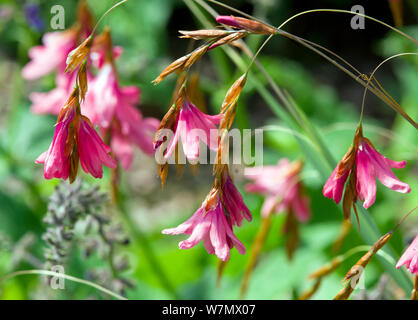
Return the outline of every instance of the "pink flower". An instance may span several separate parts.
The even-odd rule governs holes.
[[[344,188],[344,186],[348,177],[349,173],[349,171],[344,172],[343,174],[337,177],[337,176],[339,168],[338,165],[334,170],[330,177],[325,184],[323,188],[323,193],[325,197],[332,199],[338,204],[341,201]]]
[[[140,112],[135,106],[139,101],[139,89],[133,86],[125,87],[120,87],[114,70],[111,64],[106,63],[92,83],[86,97],[86,100],[82,108],[84,114],[95,124],[99,125],[103,129],[110,129],[112,133],[111,145],[116,157],[120,160],[123,167],[128,170],[131,165],[133,154],[132,144],[137,145],[143,152],[149,155],[153,154],[154,150],[152,140],[159,123],[158,119],[152,118],[143,118]]]
[[[212,151],[217,151],[218,145],[216,125],[219,125],[222,116],[221,114],[213,116],[207,115],[202,112],[186,99],[184,99],[174,124],[174,134],[168,144],[167,150],[164,155],[165,159],[167,159],[172,155],[180,138],[181,140],[184,153],[189,160],[197,160],[199,156],[200,141],[203,141]],[[154,145],[156,149],[161,145],[161,141],[157,141]]]
[[[70,153],[72,150],[67,148],[67,140],[69,133],[69,128],[74,118],[75,112],[72,108],[63,118],[62,120],[58,122],[56,126],[53,140],[48,150],[40,155],[36,160],[35,163],[44,164],[44,175],[45,179],[59,178],[66,179],[69,177],[70,163]]]
[[[171,235],[182,234],[191,235],[188,239],[179,243],[179,249],[188,249],[193,247],[202,241],[206,249],[209,254],[214,254],[220,259],[224,261],[229,260],[230,250],[235,246],[240,254],[245,254],[245,247],[238,239],[233,232],[231,224],[227,220],[222,203],[219,198],[219,191],[213,189],[199,209],[194,213],[192,217],[182,224],[175,228],[162,230],[162,233]]]
[[[103,173],[102,164],[110,168],[116,168],[117,164],[115,160],[109,155],[110,151],[110,147],[105,144],[92,126],[87,118],[83,116],[80,123],[77,134],[77,147],[81,165],[84,171],[91,174],[94,178],[102,178]]]
[[[418,275],[418,234],[413,241],[403,254],[396,265],[397,270],[398,269],[403,265],[413,274],[414,274]]]
[[[384,185],[394,191],[402,193],[409,193],[411,189],[408,184],[400,181],[392,172],[391,168],[395,168],[399,169],[405,167],[407,161],[400,161],[400,162],[389,160],[378,152],[377,151],[368,139],[362,139],[358,148],[356,160],[357,192],[359,199],[364,202],[362,207],[368,208],[375,202],[376,194],[376,178]]]
[[[38,114],[51,114],[58,115],[62,107],[65,103],[73,90],[75,84],[77,73],[75,72],[71,74],[67,73],[58,73],[56,77],[56,88],[55,88],[48,92],[34,92],[30,94],[29,98],[32,102],[31,109],[32,112]],[[88,72],[88,78],[90,82],[92,76]]]
[[[30,49],[29,54],[31,60],[22,70],[22,76],[27,80],[35,80],[57,69],[61,74],[64,70],[66,65],[66,59],[69,52],[76,47],[77,35],[75,31],[71,29],[67,31],[47,33],[42,37],[43,45],[34,47]]]
[[[116,108],[121,100],[122,95],[118,87],[117,79],[111,64],[107,63],[101,69],[94,80],[89,85],[89,89],[86,96],[86,100],[83,106],[83,112],[93,123],[103,128],[108,128],[114,116]]]
[[[60,112],[55,130],[54,138],[47,152],[45,152],[34,162],[44,164],[44,175],[46,179],[57,178],[65,179],[69,178],[71,182],[75,180],[77,174],[79,161],[85,173],[89,173],[96,178],[101,178],[103,173],[102,164],[112,168],[116,168],[117,162],[109,155],[110,149],[102,140],[92,126],[89,120],[80,114],[78,89],[74,89],[69,98]]]
[[[222,197],[223,203],[229,215],[228,215],[232,226],[236,225],[240,227],[244,218],[248,221],[252,221],[252,216],[249,210],[245,204],[241,195],[236,187],[233,182],[227,170],[224,170],[224,180],[222,188]]]
[[[299,161],[292,163],[286,159],[281,159],[276,166],[269,166],[246,168],[244,174],[245,177],[253,182],[246,185],[247,192],[263,194],[266,197],[261,210],[261,214],[266,217],[273,212],[279,212],[292,210],[298,219],[303,222],[309,220],[311,214],[309,206],[309,200],[302,192],[302,187],[299,175],[302,165]]]
[[[356,136],[354,146],[347,153],[334,170],[332,174],[324,186],[323,191],[324,196],[334,200],[337,204],[341,201],[345,183],[350,175],[355,175],[355,190],[351,191],[354,202],[357,197],[364,202],[362,207],[368,208],[375,202],[376,196],[376,178],[384,185],[395,191],[403,193],[408,193],[411,189],[408,184],[400,181],[393,173],[391,168],[395,168],[399,169],[405,167],[406,161],[399,162],[390,160],[380,154],[369,140],[358,133]]]

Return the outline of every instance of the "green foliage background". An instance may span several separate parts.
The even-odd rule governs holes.
[[[1,0],[0,8],[12,8],[12,18],[0,20],[0,277],[14,271],[35,268],[24,260],[16,260],[15,244],[28,232],[35,234],[36,241],[29,249],[30,254],[42,260],[42,251],[45,245],[41,238],[45,228],[42,222],[48,199],[59,181],[43,179],[42,168],[34,164],[34,160],[50,144],[55,120],[53,116],[34,115],[29,110],[28,94],[33,91],[47,91],[54,87],[53,74],[35,82],[25,82],[20,75],[21,69],[28,60],[27,53],[32,46],[39,44],[42,35],[27,24],[20,2]],[[193,176],[188,169],[182,179],[176,179],[174,170],[170,170],[167,189],[161,191],[154,161],[138,154],[132,172],[122,174],[122,190],[129,213],[142,236],[121,252],[130,258],[131,267],[126,276],[135,282],[137,288],[127,291],[127,297],[133,299],[165,299],[174,297],[161,284],[141,245],[145,241],[150,246],[179,297],[185,299],[237,299],[247,255],[241,256],[233,249],[220,288],[216,287],[217,258],[207,254],[202,245],[190,250],[179,250],[176,243],[184,237],[161,236],[161,229],[178,225],[194,212],[211,186],[210,166],[202,167],[198,176]],[[280,157],[304,158],[307,191],[311,198],[313,219],[301,228],[301,243],[292,262],[287,260],[281,230],[285,216],[275,216],[272,228],[251,282],[247,297],[251,299],[292,299],[313,284],[307,278],[308,274],[332,259],[331,246],[338,233],[342,219],[341,211],[334,203],[322,196],[323,179],[315,167],[316,153],[303,153],[293,135],[282,131],[266,132],[264,162],[273,165]],[[147,116],[162,117],[168,106],[175,80],[173,75],[156,87],[150,83],[166,65],[186,51],[187,41],[177,39],[177,30],[199,29],[200,23],[181,1],[155,0],[138,0],[128,2],[106,17],[104,23],[110,26],[115,44],[124,47],[123,57],[117,61],[123,85],[133,84],[142,88],[140,109]],[[336,159],[340,158],[350,145],[358,119],[363,89],[335,68],[301,47],[296,46],[285,39],[275,39],[259,59],[277,84],[289,91],[320,133]],[[382,233],[391,230],[400,218],[417,204],[417,149],[418,135],[411,125],[369,94],[366,104],[365,134],[384,155],[395,160],[408,160],[408,166],[395,174],[413,188],[409,195],[395,193],[379,185],[376,203],[369,210]],[[352,38],[340,40],[347,45],[333,46],[327,34],[315,32],[316,19],[312,17],[300,18],[304,25],[294,22],[288,30],[299,31],[308,39],[328,46],[368,74],[386,57],[401,52],[416,52],[416,47],[398,35],[379,27],[377,33],[351,33]],[[380,81],[413,119],[418,119],[418,58],[404,56],[386,65],[378,76]],[[211,113],[216,113],[228,88],[240,73],[221,49],[212,51],[196,69],[201,73],[201,83]],[[253,81],[249,81],[241,97],[236,125],[241,128],[257,128],[266,124],[287,127],[283,120],[277,119],[257,92]],[[267,1],[231,1],[231,4],[276,24],[300,10],[291,0]],[[36,276],[21,276],[0,283],[0,299],[34,299],[43,281]],[[238,179],[237,183],[255,220],[234,231],[249,251],[260,224],[261,197],[245,193],[242,180]],[[97,257],[84,259],[75,245],[65,269],[68,274],[82,278],[91,267],[106,266],[106,262]],[[340,280],[351,265],[359,258],[359,254],[345,262],[338,270],[323,281],[315,299],[331,299],[341,287]],[[53,297],[64,299],[109,298],[91,288],[67,281],[65,290],[50,290]],[[409,239],[418,231],[416,214],[395,235],[390,242],[399,258]],[[418,7],[410,0],[403,31],[418,38]],[[367,290],[374,288],[384,270],[375,260],[366,270],[365,278]],[[89,5],[97,18],[115,2],[108,0],[89,0]],[[310,4],[314,8],[328,7],[349,9],[355,2],[342,1],[320,1]],[[76,1],[64,0],[59,3],[65,7],[66,26],[70,26],[74,20]],[[363,243],[354,227],[344,244],[342,253]],[[109,190],[108,171],[101,182],[82,175],[89,184],[100,184],[103,191]],[[41,1],[42,17],[48,22],[53,1]],[[253,35],[246,40],[251,49],[256,50],[263,38]],[[332,28],[345,30],[343,34],[348,35],[349,22],[348,18]],[[387,8],[375,12],[390,20],[390,13]],[[365,9],[374,12],[373,4],[367,3]],[[361,46],[366,40],[368,47]]]

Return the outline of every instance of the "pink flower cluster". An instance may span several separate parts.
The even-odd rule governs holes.
[[[143,118],[142,114],[135,106],[139,101],[139,89],[133,86],[123,87],[119,85],[114,65],[106,61],[106,52],[103,46],[93,46],[88,62],[87,77],[89,88],[85,101],[81,106],[81,113],[89,118],[93,125],[98,125],[103,136],[110,130],[112,151],[124,169],[130,169],[136,144],[145,153],[149,155],[154,153],[152,140],[159,123],[157,119],[151,118]],[[22,76],[28,80],[34,80],[55,71],[56,75],[56,88],[48,92],[34,92],[29,96],[32,103],[31,110],[35,113],[58,114],[71,94],[76,82],[77,72],[65,73],[67,55],[77,47],[79,34],[74,28],[63,32],[48,33],[43,36],[43,45],[32,48],[29,53],[31,60],[22,70]],[[68,177],[65,165],[55,168],[49,167],[56,162],[51,160],[54,154],[60,154],[48,151],[49,157],[41,156],[36,162],[41,163],[45,161],[45,177]],[[54,140],[50,148],[54,149],[52,145],[65,143],[59,140],[65,137],[67,128],[67,120],[58,123]],[[81,161],[82,167],[96,177],[101,176],[101,170],[97,170],[97,166]],[[93,127],[85,121],[81,121],[79,138],[88,132],[92,135]],[[114,47],[112,51],[114,59],[120,56],[122,52],[121,47]],[[93,68],[98,70],[97,75],[92,74]],[[82,138],[79,143],[83,144]]]
[[[225,169],[222,179],[222,186],[218,188],[214,187],[200,207],[187,221],[175,228],[162,230],[162,233],[171,235],[182,234],[191,235],[188,239],[179,243],[180,249],[188,249],[193,247],[202,241],[206,249],[209,254],[214,254],[223,261],[229,260],[230,250],[235,246],[240,254],[245,254],[245,247],[238,239],[233,232],[232,227],[241,225],[244,218],[249,221],[253,220],[251,214],[245,204],[241,195],[233,183],[227,171]]]

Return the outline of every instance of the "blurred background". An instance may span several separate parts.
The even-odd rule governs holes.
[[[29,83],[22,78],[21,69],[29,61],[28,49],[41,43],[42,34],[50,31],[51,8],[57,1],[0,1],[0,278],[17,270],[42,269],[48,259],[48,234],[54,234],[54,223],[47,219],[64,204],[59,195],[69,192],[89,201],[91,211],[103,213],[116,227],[108,229],[108,237],[116,237],[115,253],[121,266],[118,280],[112,276],[106,251],[84,220],[72,231],[71,241],[65,241],[63,265],[67,274],[92,281],[132,299],[237,299],[248,254],[241,256],[233,249],[219,286],[215,283],[219,259],[206,253],[202,244],[190,250],[179,250],[177,244],[185,236],[168,236],[160,234],[162,229],[176,226],[190,216],[200,205],[212,185],[211,165],[202,165],[197,172],[187,166],[182,177],[176,177],[176,169],[171,167],[166,186],[162,191],[154,159],[143,155],[138,149],[132,169],[121,173],[121,190],[127,219],[123,219],[100,196],[109,192],[110,175],[106,170],[103,180],[95,180],[83,173],[79,178],[84,183],[80,190],[65,185],[50,199],[60,181],[43,179],[42,167],[33,162],[50,144],[56,117],[30,113],[29,93],[36,91],[50,91],[54,86],[54,74]],[[273,165],[282,157],[305,160],[304,181],[311,200],[312,219],[301,227],[299,246],[291,262],[286,256],[282,231],[285,215],[275,215],[269,235],[251,279],[247,295],[251,299],[294,299],[313,284],[306,276],[335,257],[331,247],[339,232],[343,216],[338,206],[322,195],[323,177],[315,165],[315,153],[304,154],[293,135],[283,130],[267,132],[264,137],[264,163]],[[107,16],[101,26],[110,25],[114,43],[123,47],[124,52],[117,64],[122,85],[137,85],[141,90],[140,108],[143,114],[161,119],[167,110],[175,84],[175,77],[171,76],[156,87],[150,82],[172,61],[188,52],[190,45],[188,40],[178,38],[178,30],[193,30],[202,28],[203,17],[214,24],[214,19],[198,5],[199,16],[181,0],[130,0]],[[349,147],[358,121],[363,93],[363,87],[316,54],[286,38],[275,37],[265,49],[259,59],[276,83],[290,93],[320,133],[335,158],[340,159]],[[376,97],[369,93],[366,100],[364,133],[384,155],[393,160],[408,160],[407,167],[394,173],[413,188],[409,195],[398,194],[379,184],[376,203],[368,210],[382,233],[390,231],[402,217],[417,204],[417,134],[412,126]],[[416,52],[416,46],[405,38],[370,20],[365,20],[365,29],[353,30],[350,25],[351,15],[332,13],[316,13],[299,17],[285,26],[284,30],[319,44],[339,54],[367,75],[385,58],[401,52]],[[367,14],[394,26],[394,20],[388,1],[350,1],[233,0],[229,5],[276,25],[298,12],[310,9],[327,8],[350,10],[353,5],[363,5]],[[48,286],[45,277],[25,275],[8,279],[0,284],[0,299],[104,299],[110,296],[86,285],[65,281],[65,290],[55,290]],[[225,52],[219,48],[210,52],[192,69],[198,72],[208,114],[217,113],[228,88],[241,73]],[[377,76],[379,81],[413,119],[418,117],[418,57],[408,56],[396,59],[382,67]],[[258,128],[265,125],[288,126],[271,109],[254,84],[257,80],[270,93],[268,83],[254,69],[241,96],[235,125],[239,128]],[[380,297],[399,298],[399,288],[377,261],[373,261],[364,275],[366,290],[354,292],[354,298]],[[264,198],[244,192],[244,181],[237,170],[235,181],[254,217],[252,222],[234,230],[249,252],[260,225],[260,209]],[[331,299],[342,287],[340,280],[360,255],[354,255],[323,281],[314,299]],[[412,215],[390,241],[397,259],[418,230],[417,216]],[[418,38],[418,1],[403,1],[403,32]],[[354,225],[341,248],[342,253],[364,243]],[[75,20],[76,1],[63,0],[58,3],[65,8],[65,26],[70,27]],[[88,4],[97,20],[115,1],[88,0]],[[265,36],[249,36],[244,40],[254,53]],[[224,8],[210,4],[220,14],[233,14]],[[87,204],[80,200],[77,205],[81,217]],[[246,62],[250,60],[237,49],[233,48]]]

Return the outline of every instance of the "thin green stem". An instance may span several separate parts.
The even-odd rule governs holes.
[[[346,10],[336,9],[313,9],[311,10],[303,11],[289,18],[280,25],[277,29],[279,30],[291,21],[300,16],[311,13],[320,12],[343,13],[360,16],[369,19],[382,25],[394,31],[410,40],[416,44],[418,44],[418,41],[412,37],[398,29],[380,20],[361,13]],[[274,28],[274,26],[259,19],[218,1],[214,0],[207,0],[207,1],[218,5],[249,18],[262,23],[266,25]]]
[[[355,12],[345,10],[333,9],[317,9],[301,12],[291,17],[285,21],[277,28],[263,21],[225,4],[215,0],[207,0],[249,18],[260,22],[276,29],[278,33],[297,42],[318,54],[327,60],[339,69],[347,74],[357,82],[364,86],[381,99],[393,109],[401,115],[416,128],[418,128],[418,124],[405,113],[395,101],[393,101],[372,84],[373,88],[369,87],[370,83],[366,83],[358,76],[356,76],[351,72],[316,48],[319,48],[329,53],[338,58],[349,66],[359,74],[357,75],[362,75],[360,72],[345,60],[328,49],[304,39],[293,35],[287,32],[283,32],[281,29],[288,23],[297,17],[305,14],[317,12],[326,12],[347,13],[355,15],[359,15],[381,24],[395,31],[415,43],[418,44],[417,40],[397,29],[375,18]],[[208,6],[201,0],[194,0],[207,10]],[[212,10],[210,13],[216,17],[217,15],[216,11]]]
[[[105,12],[98,21],[94,27],[90,36],[94,36],[95,33],[98,27],[101,22],[105,17],[108,13],[109,13],[114,9],[119,6],[128,1],[129,0],[122,0],[114,5]]]
[[[352,248],[342,255],[342,261],[343,261],[360,252],[368,252],[372,247],[373,246],[365,245],[362,245]],[[394,265],[396,263],[395,259],[385,252],[380,250],[381,251],[376,252],[376,255],[380,256],[385,259],[388,263],[390,263]]]
[[[374,80],[374,75],[381,66],[387,62],[397,57],[408,55],[418,55],[418,53],[411,53],[407,52],[409,53],[403,53],[397,54],[387,58],[383,61],[374,69],[369,78],[367,82],[367,86],[365,88],[362,101],[361,111],[360,116],[359,125],[361,125],[363,117],[364,112],[365,102],[367,91],[369,85],[372,80],[373,78]]]
[[[247,75],[252,66],[254,62],[260,53],[266,45],[274,35],[275,34],[271,34],[262,44],[257,51],[253,56],[247,69],[246,73]]]
[[[57,277],[65,279],[86,285],[94,288],[119,300],[128,300],[124,297],[105,288],[93,282],[82,279],[61,273],[57,273],[52,271],[35,269],[33,270],[26,270],[14,272],[10,274],[6,275],[0,279],[0,284],[11,278],[16,276],[27,275],[35,275],[33,274],[41,275]]]

